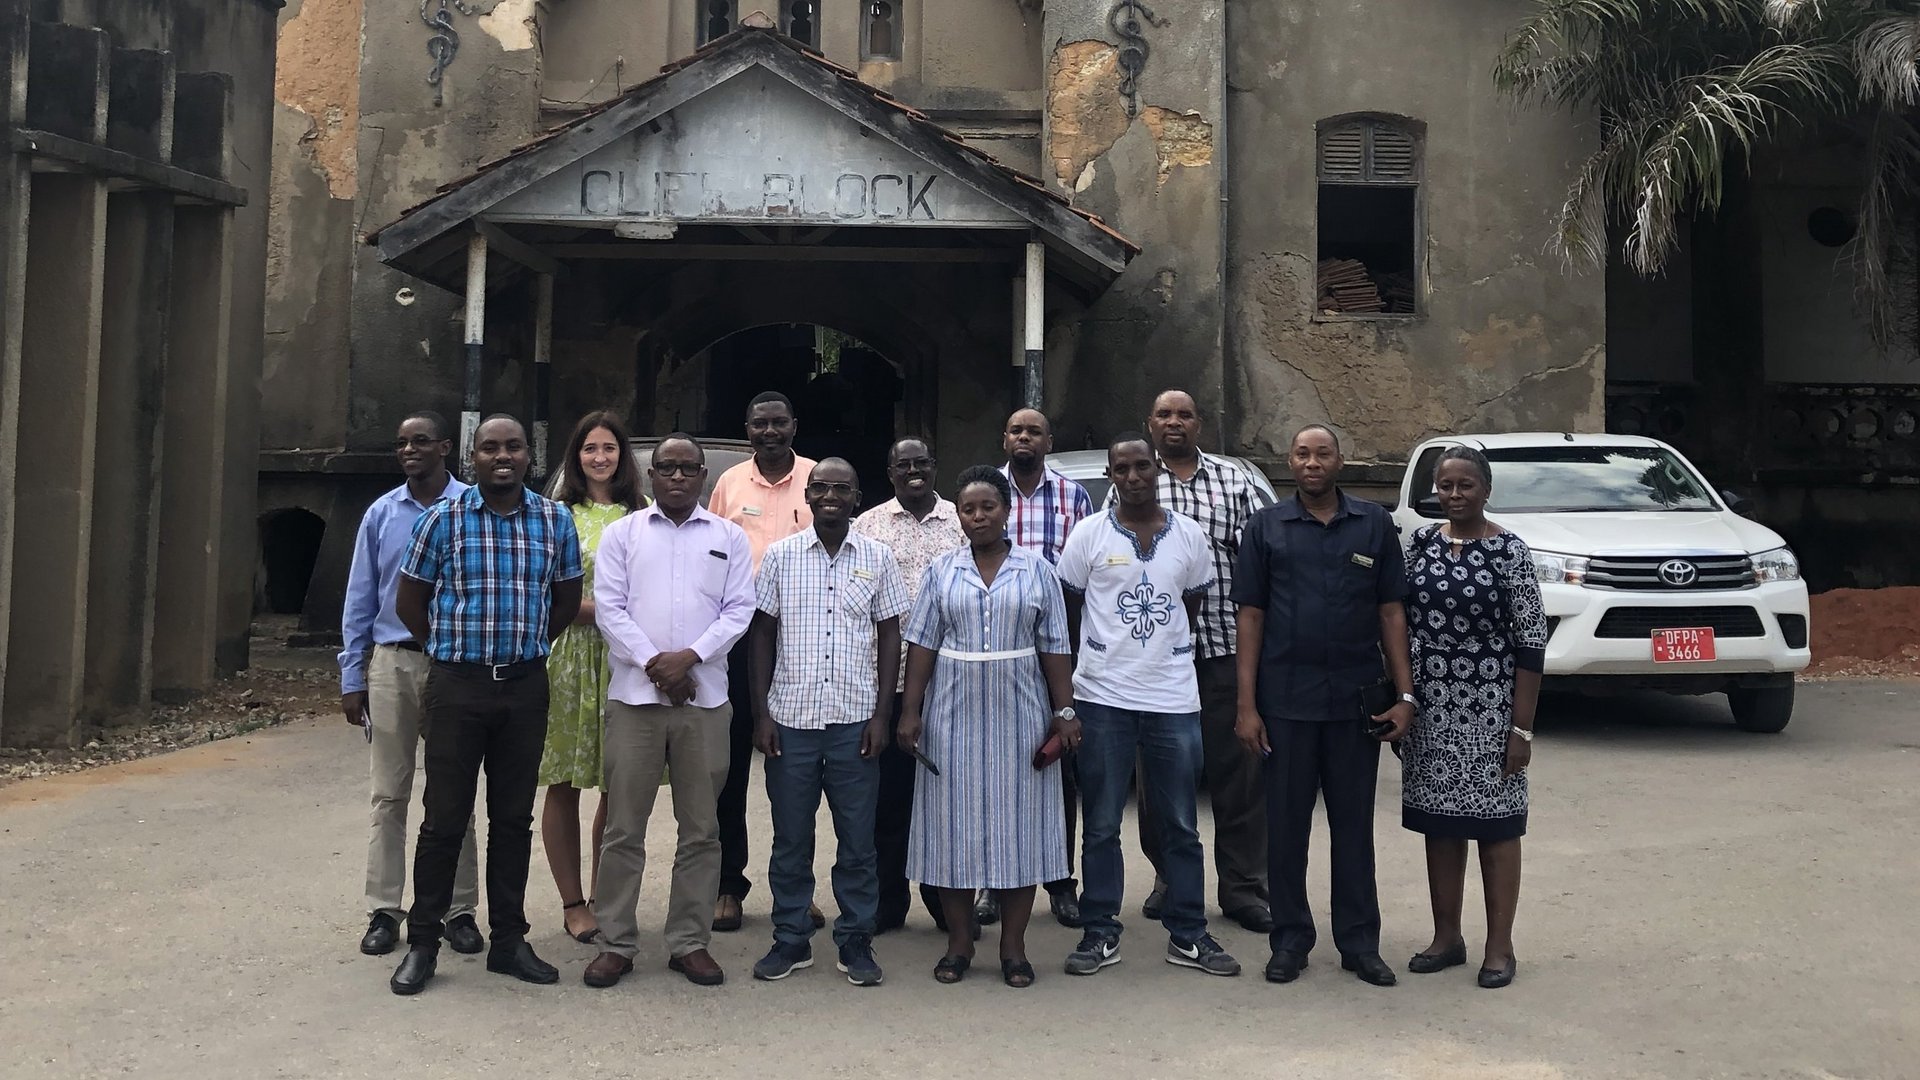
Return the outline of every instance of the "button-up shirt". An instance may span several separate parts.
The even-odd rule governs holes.
[[[1196,628],[1197,654],[1202,660],[1232,655],[1238,650],[1235,607],[1231,600],[1234,563],[1237,559],[1242,532],[1258,506],[1251,483],[1240,468],[1223,459],[1204,453],[1191,480],[1182,480],[1161,462],[1157,486],[1161,505],[1195,520],[1207,535],[1215,580],[1204,598]],[[1114,491],[1109,487],[1105,506],[1114,506]]]
[[[367,510],[358,528],[342,616],[343,648],[338,657],[342,694],[366,691],[368,657],[374,645],[388,645],[411,641],[413,637],[397,616],[395,603],[401,564],[411,542],[413,526],[429,508],[415,500],[405,483],[379,497]],[[445,489],[435,502],[457,497],[469,486],[449,474]]]
[[[1383,675],[1379,607],[1404,600],[1408,591],[1403,554],[1397,529],[1383,506],[1341,494],[1335,515],[1323,526],[1294,496],[1256,513],[1244,531],[1231,599],[1239,605],[1264,609],[1264,632],[1258,669],[1257,706],[1263,717],[1296,721],[1360,722],[1359,690]]]
[[[1023,495],[1013,473],[1011,462],[1001,468],[1012,488],[1012,502],[1009,508],[1008,535],[1012,543],[1037,552],[1051,564],[1056,564],[1073,528],[1093,512],[1090,496],[1084,487],[1051,467],[1043,465],[1043,478],[1031,496]]]
[[[501,665],[544,657],[550,653],[549,616],[553,584],[581,578],[585,574],[577,531],[568,508],[523,488],[520,504],[505,516],[487,506],[479,489],[470,487],[455,499],[439,501],[417,521],[401,573],[434,586],[426,654],[438,661]]]
[[[905,587],[892,553],[883,545],[850,529],[837,554],[829,557],[815,530],[810,526],[802,533],[776,542],[768,549],[756,579],[759,610],[779,620],[774,669],[767,706],[774,722],[790,728],[809,730],[871,720],[877,703],[877,625],[908,611]]]
[[[852,525],[852,529],[880,541],[892,552],[900,570],[910,610],[917,602],[924,575],[938,557],[964,543],[954,503],[937,496],[933,509],[923,518],[917,518],[895,498],[859,516]],[[904,690],[905,660],[898,668],[897,690]],[[905,642],[903,637],[902,648],[904,657]]]
[[[691,670],[694,706],[711,709],[728,701],[728,650],[747,632],[755,606],[750,546],[743,529],[696,506],[686,521],[677,525],[655,505],[610,524],[603,532],[596,558],[594,594],[596,625],[608,643],[611,699],[635,706],[673,704],[648,678],[644,666],[661,653],[691,648],[701,660]]]
[[[750,458],[726,470],[716,482],[707,509],[742,528],[750,542],[753,569],[757,571],[767,550],[775,541],[794,535],[811,526],[812,512],[805,499],[804,491],[816,461],[796,454],[792,469],[777,483],[769,483],[760,472],[754,459]]]

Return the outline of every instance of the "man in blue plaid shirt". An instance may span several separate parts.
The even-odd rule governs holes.
[[[478,775],[483,766],[488,776],[487,897],[491,939],[487,970],[534,983],[556,983],[559,974],[528,945],[524,901],[531,844],[532,807],[546,731],[548,704],[546,662],[552,640],[575,618],[582,595],[583,566],[579,540],[568,510],[524,487],[530,451],[524,427],[510,416],[493,416],[476,430],[471,459],[476,484],[455,498],[435,503],[416,523],[397,587],[396,613],[428,654],[425,814],[415,851],[415,900],[408,919],[409,952],[389,982],[394,994],[418,994],[433,976],[461,842],[475,802]]]

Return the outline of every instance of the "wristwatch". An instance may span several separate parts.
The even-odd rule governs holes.
[[[1516,725],[1509,728],[1512,733],[1519,736],[1525,742],[1531,743],[1534,738],[1534,734],[1533,730],[1520,728]]]
[[[1071,723],[1077,719],[1077,713],[1073,707],[1069,706],[1055,711],[1053,715],[1055,719],[1060,719]]]

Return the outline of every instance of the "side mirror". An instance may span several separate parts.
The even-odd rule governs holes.
[[[1434,519],[1443,519],[1445,514],[1441,507],[1437,493],[1429,493],[1415,500],[1413,507],[1416,513],[1423,518]]]
[[[1750,497],[1737,493],[1729,489],[1723,489],[1720,493],[1722,498],[1733,512],[1740,516],[1754,519],[1756,511],[1756,505]]]

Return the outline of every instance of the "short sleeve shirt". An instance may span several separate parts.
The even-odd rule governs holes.
[[[767,706],[774,722],[790,728],[814,730],[871,719],[877,702],[878,624],[907,613],[906,587],[891,552],[883,545],[850,529],[837,554],[830,558],[813,527],[769,546],[756,579],[758,610],[779,620],[774,669]]]
[[[748,537],[754,570],[758,569],[767,549],[777,540],[797,534],[812,524],[812,512],[805,500],[804,491],[816,461],[796,454],[790,472],[777,483],[770,483],[761,475],[752,457],[737,464],[721,474],[708,501],[710,512],[741,527]]]
[[[881,542],[893,553],[906,587],[909,606],[915,603],[923,575],[936,559],[964,544],[954,503],[939,497],[925,518],[917,518],[895,498],[862,514],[852,524],[852,529]],[[904,689],[905,663],[899,665],[897,690]]]
[[[1162,463],[1157,483],[1160,504],[1195,520],[1207,534],[1213,560],[1214,582],[1203,602],[1197,628],[1197,649],[1199,657],[1207,660],[1237,653],[1236,610],[1230,599],[1234,565],[1243,528],[1258,506],[1251,481],[1239,467],[1217,456],[1203,453],[1192,479],[1182,480]],[[1115,491],[1109,487],[1105,506],[1113,507]]]
[[[1090,497],[1083,486],[1049,466],[1044,467],[1042,481],[1031,496],[1022,494],[1009,463],[1001,467],[1012,489],[1008,528],[1009,539],[1013,544],[1035,551],[1051,564],[1057,564],[1062,550],[1073,529],[1093,512]]]
[[[502,516],[486,505],[480,489],[473,486],[454,498],[437,501],[417,522],[400,573],[435,586],[430,606],[430,635],[424,650],[439,661],[503,665],[547,656],[550,650],[549,614],[553,584],[584,577],[580,543],[570,510],[527,489],[513,513]]]
[[[1397,529],[1385,507],[1341,493],[1335,515],[1323,526],[1295,496],[1257,512],[1244,530],[1231,597],[1240,606],[1265,610],[1256,699],[1260,713],[1271,720],[1358,722],[1360,688],[1383,675],[1379,618],[1380,606],[1405,600],[1408,590],[1403,553]]]
[[[1214,580],[1206,535],[1195,521],[1173,511],[1166,511],[1166,524],[1144,548],[1133,533],[1118,524],[1115,511],[1106,510],[1085,519],[1070,535],[1057,568],[1063,586],[1083,596],[1079,660],[1074,677],[1075,697],[1108,706],[1158,713],[1198,713],[1200,704],[1194,661],[1195,634],[1186,614],[1186,597],[1203,596]]]

